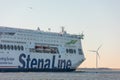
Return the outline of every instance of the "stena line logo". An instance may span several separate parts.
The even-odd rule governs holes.
[[[21,54],[20,54],[19,58],[19,62],[22,64],[18,66],[20,67],[18,68],[29,68],[44,69],[51,69],[52,67],[52,69],[56,68],[61,69],[70,69],[70,68],[72,64],[71,60],[69,60],[61,59],[61,55],[57,56],[53,55],[52,58],[53,59],[47,59],[41,58],[37,59],[35,58],[31,58],[30,55],[27,55],[23,53]],[[58,58],[58,60],[55,59]],[[56,62],[56,66],[55,64]]]

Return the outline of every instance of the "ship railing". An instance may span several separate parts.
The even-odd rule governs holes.
[[[80,35],[71,35],[70,37],[74,38],[83,39],[84,35],[82,34]]]

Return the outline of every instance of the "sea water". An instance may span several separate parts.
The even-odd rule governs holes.
[[[69,72],[1,72],[0,75],[0,80],[120,80],[120,70],[85,70],[85,71]]]

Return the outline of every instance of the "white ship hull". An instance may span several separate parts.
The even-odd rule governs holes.
[[[58,37],[58,41],[57,38],[53,36],[54,37],[56,41],[54,42],[52,41],[54,41],[52,37],[49,37],[49,35],[43,35],[45,34],[49,32],[39,32],[37,31],[38,36],[37,34],[37,36],[34,35],[35,31],[32,31],[12,28],[0,27],[0,71],[27,71],[25,72],[32,71],[72,71],[76,69],[84,60],[84,57],[81,45],[81,41],[80,38],[71,38],[67,39],[67,37],[63,37],[60,42],[60,40],[59,37],[61,38],[61,36],[59,36]],[[54,35],[59,33],[53,33],[50,35]],[[63,34],[62,36],[67,35],[68,34]],[[39,35],[40,35],[41,37],[42,38],[38,38]],[[49,39],[45,38],[47,37],[51,39]],[[40,34],[39,34],[38,33],[42,33]],[[62,40],[63,39],[65,40]]]

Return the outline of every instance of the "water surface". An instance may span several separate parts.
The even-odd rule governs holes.
[[[0,80],[120,80],[120,70],[81,70],[83,71],[71,72],[16,72],[18,73],[14,72],[13,73],[11,72],[3,72],[5,73],[1,72],[0,75]]]

